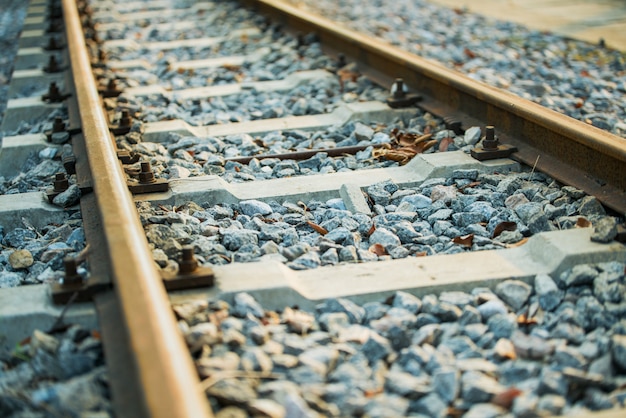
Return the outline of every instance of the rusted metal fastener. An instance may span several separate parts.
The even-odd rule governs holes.
[[[167,191],[169,186],[168,181],[164,179],[156,179],[153,171],[150,162],[145,161],[140,163],[141,170],[138,176],[139,181],[133,180],[128,180],[128,187],[132,194],[141,194]]]
[[[182,257],[179,263],[179,274],[183,274],[183,275],[191,273],[195,271],[198,267],[198,263],[195,257],[194,250],[194,246],[184,246],[182,250]]]
[[[56,73],[61,71],[61,69],[55,56],[50,54],[49,59],[49,60],[47,65],[43,67],[43,71],[47,73]]]
[[[108,98],[117,97],[121,94],[121,90],[119,88],[115,79],[110,79],[107,84],[106,88],[102,89],[99,90],[99,92],[103,98]]]
[[[167,291],[213,286],[214,282],[214,271],[209,267],[199,266],[194,254],[194,246],[184,246],[182,250],[182,255],[177,275],[163,273],[162,276],[165,287]]]
[[[48,8],[48,18],[54,19],[58,19],[62,17],[62,8],[58,5],[54,5],[50,4]]]
[[[462,128],[462,122],[454,117],[450,116],[443,118],[445,124],[447,129],[452,131],[457,135],[461,135],[465,132]]]
[[[76,157],[72,154],[64,154],[62,157],[62,163],[67,173],[71,175],[76,174]]]
[[[140,155],[126,150],[118,150],[117,153],[117,157],[120,162],[125,165],[133,164],[139,161],[140,157]]]
[[[132,118],[129,111],[126,109],[122,110],[120,118],[117,126],[112,126],[108,129],[115,135],[123,135],[129,132],[132,125]]]
[[[77,272],[78,264],[77,259],[70,257],[65,257],[63,261],[64,265],[65,274],[63,280],[63,286],[74,286],[82,283],[83,279],[81,275]]]
[[[66,142],[70,139],[70,135],[67,131],[66,124],[61,117],[55,117],[54,121],[52,125],[52,129],[44,131],[44,133],[48,142],[52,142],[56,144],[61,144]]]
[[[347,61],[345,55],[346,54],[340,53],[337,56],[337,68],[339,69],[344,67],[347,65]]]
[[[58,103],[63,101],[71,95],[62,93],[61,93],[56,83],[57,82],[51,82],[49,86],[48,92],[42,96],[42,100],[52,103]]]
[[[53,186],[47,189],[46,193],[49,203],[53,203],[54,198],[69,188],[69,181],[65,173],[57,173],[53,182]]]
[[[58,41],[56,36],[50,36],[48,40],[48,42],[44,47],[45,50],[52,51],[57,51],[63,49],[63,45]]]
[[[46,33],[56,33],[61,32],[63,27],[61,19],[50,19],[48,25],[46,29]]]
[[[139,174],[139,182],[142,184],[148,184],[153,183],[156,181],[150,162],[141,162],[141,171]]]
[[[395,108],[399,108],[411,106],[421,99],[421,96],[414,94],[409,94],[406,86],[402,78],[397,78],[391,88],[391,94],[389,98],[387,98],[387,103],[390,107]]]
[[[481,146],[473,148],[470,151],[471,156],[476,159],[481,161],[500,158],[508,158],[513,152],[517,151],[517,148],[513,146],[504,144],[500,144],[498,139],[495,134],[495,130],[494,126],[485,126],[485,136],[481,142]]]

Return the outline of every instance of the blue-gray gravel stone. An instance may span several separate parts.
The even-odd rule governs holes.
[[[559,305],[563,299],[564,293],[552,279],[548,274],[539,274],[535,276],[534,285],[535,291],[539,298],[539,302],[542,308],[547,311],[551,311]]]
[[[531,286],[526,283],[519,280],[507,280],[498,284],[495,289],[496,294],[515,311],[519,310],[523,306],[525,305],[532,291]]]

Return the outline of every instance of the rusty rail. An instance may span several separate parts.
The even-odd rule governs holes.
[[[399,49],[385,42],[342,27],[332,21],[289,5],[279,0],[239,0],[244,4],[269,16],[293,30],[303,33],[315,32],[325,50],[332,52],[340,52],[357,62],[362,72],[384,85],[390,85],[395,78],[402,78],[407,86],[423,95],[424,99],[418,106],[439,116],[453,116],[465,125],[494,125],[501,141],[517,146],[519,150],[513,157],[532,166],[537,162],[537,168],[562,182],[576,186],[595,196],[607,206],[623,214],[626,210],[626,177],[624,173],[626,166],[626,140],[599,129],[506,92],[476,81],[436,63]]]
[[[207,401],[200,388],[198,378],[172,312],[160,277],[153,262],[144,233],[109,134],[107,121],[101,105],[86,48],[83,33],[75,0],[62,0],[71,65],[87,150],[87,156],[93,176],[93,187],[97,199],[111,265],[115,290],[122,309],[124,322],[119,325],[126,327],[131,346],[129,352],[134,356],[142,398],[134,400],[144,404],[143,410],[150,417],[208,417],[212,415]]]

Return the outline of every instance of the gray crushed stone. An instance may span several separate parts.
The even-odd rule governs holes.
[[[0,352],[0,414],[4,417],[66,417],[85,416],[114,417],[109,390],[107,373],[104,363],[102,344],[97,333],[84,329],[79,326],[70,326],[57,332],[49,333],[36,330],[28,339],[20,343],[10,352]]]
[[[372,416],[445,416],[451,411],[465,417],[570,415],[625,406],[626,356],[625,264],[617,262],[579,266],[556,277],[539,276],[530,284],[512,280],[501,282],[495,289],[477,288],[470,292],[446,292],[421,298],[399,291],[388,299],[358,305],[347,299],[327,299],[312,313],[289,307],[276,311],[266,310],[248,294],[236,294],[232,300],[197,301],[173,307],[216,416],[254,416],[260,405],[275,416],[290,416],[288,411],[298,411],[298,416]],[[595,283],[610,275],[617,286],[614,302],[603,301]],[[563,296],[562,302],[545,306],[548,279]],[[586,284],[577,284],[570,276],[577,276],[580,269],[594,275]],[[574,340],[563,333],[563,327],[576,329],[581,338]],[[505,333],[493,326],[496,321],[509,323]],[[457,309],[464,321],[448,315],[451,308]],[[488,304],[501,306],[495,315]]]

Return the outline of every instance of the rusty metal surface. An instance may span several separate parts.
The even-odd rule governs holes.
[[[340,52],[358,62],[360,70],[376,81],[389,86],[397,78],[402,78],[411,91],[417,91],[425,98],[417,105],[440,116],[456,115],[460,118],[478,121],[480,125],[495,125],[503,142],[516,146],[520,156],[530,154],[535,150],[541,155],[536,168],[543,171],[544,161],[553,161],[552,175],[559,180],[580,188],[597,197],[607,206],[621,213],[626,212],[626,177],[624,173],[626,166],[626,140],[506,92],[476,81],[436,63],[416,56],[377,39],[341,27],[327,19],[301,10],[277,0],[240,0],[245,4],[300,32],[315,32],[325,50]],[[584,173],[584,180],[564,174],[572,168],[579,173]],[[529,163],[525,157],[519,157],[523,161]]]
[[[75,79],[75,89],[81,113],[81,123],[87,147],[88,158],[93,176],[93,188],[96,194],[103,228],[106,234],[106,245],[109,255],[114,288],[122,310],[123,323],[116,326],[124,326],[129,338],[129,352],[137,366],[137,387],[142,388],[135,402],[141,402],[146,415],[153,417],[208,417],[212,415],[207,401],[199,386],[199,381],[183,339],[179,332],[162,283],[153,261],[132,199],[126,185],[126,179],[118,162],[114,145],[109,137],[107,120],[102,109],[86,48],[76,4],[73,0],[62,0],[71,64]]]

